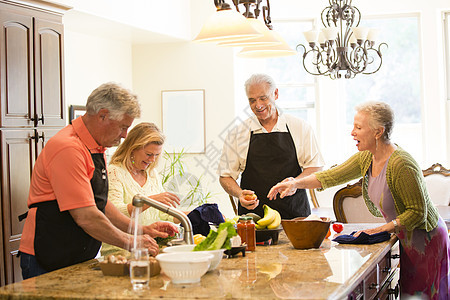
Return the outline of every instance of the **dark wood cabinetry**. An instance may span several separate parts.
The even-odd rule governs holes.
[[[1,26],[0,37],[0,105],[1,201],[0,211],[2,226],[0,235],[2,243],[0,250],[0,286],[22,280],[17,254],[24,222],[19,222],[18,216],[27,211],[27,200],[32,169],[35,161],[45,142],[66,124],[66,112],[64,100],[63,33],[62,14],[68,8],[45,1],[23,1],[19,2],[0,0],[0,22]]]
[[[370,300],[372,299],[393,300],[397,298],[399,293],[398,287],[399,273],[398,264],[399,266],[399,242],[397,241],[393,246],[370,271],[351,293],[347,296],[349,300],[365,299]]]

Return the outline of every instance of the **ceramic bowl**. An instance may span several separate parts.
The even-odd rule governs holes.
[[[220,250],[199,251],[195,251],[195,252],[207,254],[212,254],[213,258],[209,267],[208,271],[211,271],[217,268],[223,257],[224,251],[227,249],[218,249]],[[163,251],[164,253],[185,252],[193,252],[193,250],[196,245],[192,244],[190,245],[178,245],[164,248]]]
[[[195,283],[199,282],[202,276],[207,272],[213,258],[212,254],[197,252],[185,252],[181,256],[179,252],[174,252],[172,253],[162,253],[156,256],[156,259],[160,262],[161,271],[171,278],[172,283],[176,284]]]
[[[330,225],[330,218],[322,217],[320,221],[318,220],[304,220],[303,216],[295,219],[281,221],[282,226],[288,238],[296,250],[297,249],[302,249],[319,248],[326,235],[328,232]]]
[[[284,229],[281,227],[277,227],[279,228],[271,229],[257,229],[256,232],[256,242],[264,242],[270,239],[272,239],[272,244],[277,245],[275,244],[278,244],[279,233]]]

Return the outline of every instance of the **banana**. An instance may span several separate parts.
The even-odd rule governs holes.
[[[256,223],[255,226],[256,229],[259,230],[267,228],[264,226],[260,226],[260,225]]]
[[[275,210],[274,211],[276,216],[275,217],[274,221],[266,227],[269,229],[274,229],[278,227],[281,223],[281,216],[279,212]]]
[[[257,224],[263,227],[265,227],[272,223],[274,220],[276,216],[275,211],[268,206],[264,204],[263,206],[264,210],[264,217],[257,222]]]

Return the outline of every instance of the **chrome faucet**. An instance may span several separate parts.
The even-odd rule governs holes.
[[[133,206],[137,207],[141,207],[145,204],[149,205],[149,206],[157,209],[174,217],[180,220],[182,225],[184,228],[184,235],[183,239],[186,244],[193,244],[193,234],[192,225],[188,217],[184,213],[177,209],[169,206],[165,204],[161,203],[150,198],[139,194],[136,194],[133,198],[132,202]]]

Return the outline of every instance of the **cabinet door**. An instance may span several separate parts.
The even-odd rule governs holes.
[[[28,210],[27,205],[27,201],[32,170],[35,154],[34,130],[9,130],[4,129],[0,130],[1,146],[2,170],[2,198],[3,228],[4,246],[5,264],[6,284],[17,282],[22,280],[21,271],[17,254],[20,242],[21,233],[23,228],[24,221],[19,222],[18,216],[24,213]]]
[[[40,153],[45,145],[51,137],[52,137],[58,132],[62,129],[60,128],[45,129],[39,128],[39,130],[36,130],[36,135],[38,143],[37,142],[37,147],[36,160],[37,158],[37,157]]]
[[[35,74],[36,112],[38,120],[36,126],[65,126],[65,121],[64,88],[63,47],[63,25],[60,23],[41,19],[36,17],[34,20],[35,30]]]
[[[0,23],[2,27],[0,33],[0,87],[1,109],[0,123],[1,127],[13,127],[33,126],[34,106],[34,96],[33,37],[32,16],[22,15],[10,10],[5,4],[0,4]]]

